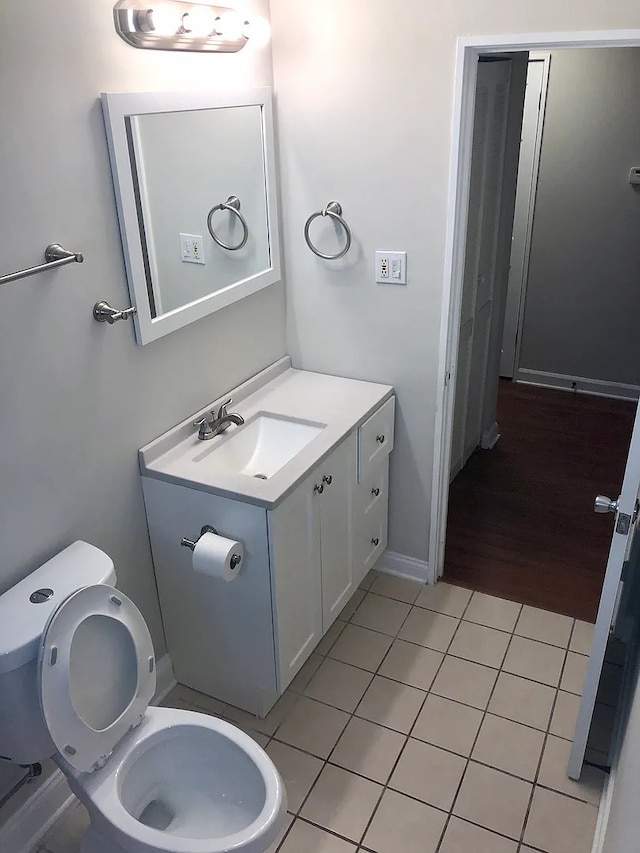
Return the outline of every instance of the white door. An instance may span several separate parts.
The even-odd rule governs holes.
[[[503,183],[512,64],[510,60],[479,61],[474,120],[469,208],[461,314],[451,458],[451,477],[455,476],[481,441],[485,387],[489,357],[495,294]]]
[[[542,58],[530,58],[528,63],[515,208],[510,264],[500,365],[500,376],[512,378],[516,375],[521,339],[521,332],[524,313],[524,299],[528,269],[535,200],[537,185],[550,55]]]
[[[617,502],[612,504],[610,511],[616,511],[616,525],[612,538],[596,623],[595,632],[568,767],[568,776],[578,780],[581,772],[609,635],[615,626],[615,619],[622,589],[622,574],[624,563],[628,559],[637,527],[638,503],[640,492],[640,406],[638,406],[626,465],[621,494]],[[608,511],[601,500],[599,511]]]

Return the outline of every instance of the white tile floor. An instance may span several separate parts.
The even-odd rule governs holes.
[[[166,699],[166,704],[218,714],[240,725],[265,748],[282,773],[288,793],[290,813],[279,842],[267,853],[353,853],[357,851],[420,853],[590,853],[604,774],[587,767],[579,784],[568,780],[565,771],[593,626],[572,619],[441,583],[433,589],[372,572],[265,721],[180,686]],[[70,809],[41,842],[40,853],[75,853],[87,817],[80,805]]]

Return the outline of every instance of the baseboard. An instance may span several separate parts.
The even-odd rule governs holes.
[[[636,401],[640,398],[640,386],[599,380],[527,369],[518,369],[516,382],[544,387],[571,391],[584,394]]]
[[[156,662],[156,690],[151,704],[159,704],[177,684],[172,667],[172,662],[169,654],[166,654]]]
[[[419,582],[432,584],[436,581],[432,576],[427,562],[405,555],[387,549],[382,555],[375,567],[376,571]]]
[[[12,853],[30,853],[43,836],[74,799],[64,776],[57,768],[49,777],[0,828],[0,850]]]
[[[63,812],[72,802],[74,798],[61,771],[56,769],[51,775],[0,828],[0,850],[12,853],[29,853]],[[156,691],[151,704],[159,704],[176,684],[170,656],[166,654],[156,663]]]
[[[480,443],[480,447],[484,450],[489,450],[494,448],[500,437],[499,428],[498,423],[494,421],[490,428],[484,431],[481,436]]]

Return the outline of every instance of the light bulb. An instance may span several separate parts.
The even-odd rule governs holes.
[[[215,19],[215,32],[219,35],[231,41],[237,40],[242,37],[244,26],[244,22],[240,15],[234,11],[229,11],[220,16]]]
[[[162,4],[150,10],[148,14],[152,29],[152,32],[156,35],[163,37],[167,37],[177,33],[179,26],[179,19],[174,9],[170,5]]]
[[[182,29],[187,33],[193,36],[202,38],[210,35],[214,29],[215,23],[215,18],[212,10],[204,7],[193,7],[191,11],[183,15],[182,20]]]
[[[271,35],[271,29],[267,19],[258,17],[244,23],[242,34],[246,38],[251,40],[252,45],[259,47],[264,47],[269,43]]]

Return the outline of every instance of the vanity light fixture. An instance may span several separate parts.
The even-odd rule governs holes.
[[[255,41],[263,41],[262,34],[263,29],[258,22],[247,21],[235,10],[231,8],[188,2],[184,0],[157,0],[152,7],[143,4],[142,0],[119,0],[114,7],[114,20],[116,31],[126,42],[135,47],[152,49],[215,52],[237,52],[245,46],[250,37],[259,36]]]

